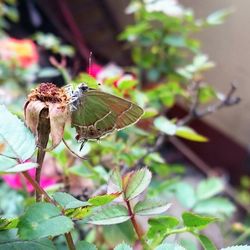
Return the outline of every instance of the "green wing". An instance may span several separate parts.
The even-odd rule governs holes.
[[[80,135],[79,135],[81,139],[92,139],[101,137],[114,130],[118,130],[130,125],[136,122],[141,117],[143,113],[143,109],[129,101],[101,91],[90,90],[90,91],[85,92],[79,101],[79,105],[77,106],[77,110],[72,112],[72,125],[76,127]]]

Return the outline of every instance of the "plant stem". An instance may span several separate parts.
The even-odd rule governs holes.
[[[37,160],[38,166],[36,170],[36,172],[35,179],[39,186],[40,182],[41,172],[44,159],[45,155],[45,149],[46,149],[49,138],[50,128],[50,121],[48,117],[49,113],[48,109],[43,109],[40,114],[38,128],[37,127],[38,135],[38,147]],[[37,202],[41,200],[41,195],[36,190],[36,200]]]
[[[30,183],[36,191],[36,193],[38,193],[40,197],[44,196],[44,199],[50,203],[51,203],[56,206],[57,205],[56,203],[46,192],[39,184],[39,183],[30,176],[28,172],[24,172],[22,173],[24,176]]]
[[[48,202],[56,206],[57,206],[57,204],[47,193],[39,184],[39,183],[30,176],[28,172],[22,172],[23,176],[27,179],[36,191],[37,194],[39,194],[39,198],[40,197],[44,196],[44,199]],[[77,248],[75,248],[71,233],[69,232],[64,234],[66,239],[69,250],[74,250]]]
[[[141,241],[142,240],[142,236],[143,234],[140,228],[135,219],[135,215],[132,210],[131,207],[130,203],[127,199],[126,201],[126,204],[128,208],[128,210],[130,217],[132,223],[135,231],[137,235],[139,240]]]

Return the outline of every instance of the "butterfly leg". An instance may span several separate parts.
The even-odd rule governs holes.
[[[79,150],[81,151],[85,144],[88,140],[89,139],[84,139],[82,142]]]

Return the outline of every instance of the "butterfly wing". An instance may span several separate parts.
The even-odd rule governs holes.
[[[84,93],[79,99],[78,105],[76,110],[72,112],[72,124],[76,129],[79,135],[78,140],[90,139],[97,139],[115,130],[119,130],[137,122],[143,113],[143,109],[133,103],[129,101],[104,92],[93,90],[91,90]]]

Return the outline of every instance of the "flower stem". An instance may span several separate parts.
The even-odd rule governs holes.
[[[49,138],[50,128],[50,121],[48,117],[48,109],[43,109],[40,114],[40,117],[38,127],[37,129],[38,133],[38,147],[37,160],[38,166],[36,170],[36,172],[35,179],[38,184],[40,184],[40,180],[42,167],[45,155],[45,149],[46,149]],[[37,202],[41,200],[41,196],[38,191],[37,193],[36,191],[36,200]]]
[[[40,197],[44,196],[44,198],[47,202],[51,203],[56,206],[57,206],[57,204],[47,193],[39,184],[39,183],[30,176],[28,172],[22,172],[23,176],[26,178],[36,191],[37,194],[39,194],[39,198]],[[69,232],[64,234],[66,239],[69,250],[74,250],[77,248],[75,248],[71,233]]]

